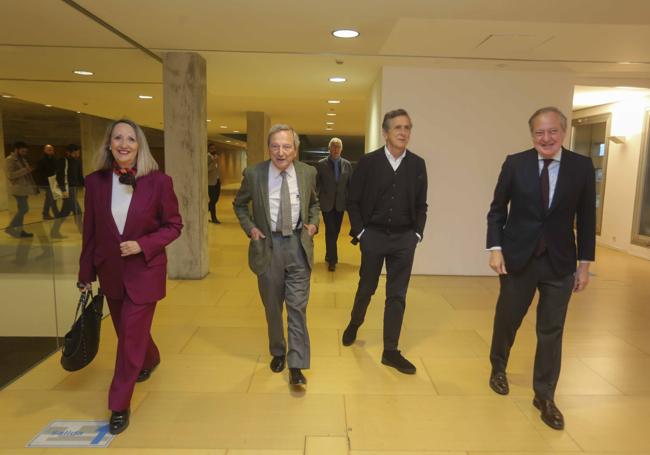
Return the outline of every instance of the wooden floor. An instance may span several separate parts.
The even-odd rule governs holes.
[[[133,400],[131,427],[112,441],[109,452],[119,454],[267,455],[328,454],[378,455],[435,454],[650,454],[650,262],[600,248],[590,288],[572,299],[566,328],[562,374],[556,399],[566,418],[566,431],[554,431],[543,424],[531,403],[532,366],[535,344],[533,307],[519,332],[509,367],[511,394],[506,397],[495,395],[487,385],[489,370],[488,351],[498,283],[494,277],[414,276],[411,283],[400,349],[419,368],[415,376],[405,376],[381,364],[383,289],[373,300],[366,320],[353,347],[342,347],[339,339],[348,319],[358,276],[359,251],[343,237],[340,241],[341,261],[336,272],[327,272],[324,262],[324,235],[318,235],[308,319],[312,345],[312,368],[305,372],[309,382],[306,394],[289,390],[287,373],[275,374],[269,370],[264,316],[255,280],[246,263],[246,239],[236,223],[226,196],[219,206],[222,225],[210,225],[211,274],[202,281],[169,281],[168,297],[158,305],[152,331],[162,353],[162,363],[148,382],[137,385]],[[110,322],[106,319],[99,357],[85,370],[71,374],[62,370],[55,355],[0,393],[0,454],[29,453],[86,453],[82,450],[22,449],[52,419],[107,419],[107,389],[111,379],[116,341]]]

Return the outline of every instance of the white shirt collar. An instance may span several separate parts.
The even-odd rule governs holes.
[[[270,176],[273,178],[279,178],[282,171],[277,168],[271,160],[270,162],[269,170]],[[293,162],[292,162],[286,170],[287,176],[293,178],[293,177],[295,173],[295,168]]]
[[[386,155],[389,160],[394,161],[399,161],[405,157],[407,150],[405,149],[403,153],[399,156],[396,158],[394,157],[388,149],[386,145],[384,148],[384,150]]]
[[[562,149],[561,147],[560,150],[551,158],[555,161],[559,162],[561,161]],[[537,152],[538,156],[538,160],[541,160],[546,159],[546,158],[542,156],[539,152]]]

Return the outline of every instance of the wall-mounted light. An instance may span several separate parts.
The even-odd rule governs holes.
[[[624,136],[608,136],[607,139],[612,142],[616,144],[624,144],[626,140],[626,137]]]

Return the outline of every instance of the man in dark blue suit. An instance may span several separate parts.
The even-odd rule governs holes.
[[[533,299],[536,290],[540,293],[537,308],[537,349],[535,358],[533,386],[535,394],[533,405],[540,410],[542,419],[550,428],[564,429],[564,418],[553,400],[560,372],[562,336],[568,304],[572,293],[582,291],[589,283],[589,266],[595,256],[595,182],[594,169],[590,158],[572,152],[562,147],[566,133],[567,119],[561,111],[554,107],[545,107],[535,112],[528,121],[534,148],[507,157],[501,171],[487,218],[487,247],[490,251],[490,266],[500,277],[500,294],[497,302],[490,356],[492,368],[489,384],[496,393],[504,395],[509,392],[506,370],[508,358],[517,331]],[[574,233],[574,220],[577,233],[577,242]]]

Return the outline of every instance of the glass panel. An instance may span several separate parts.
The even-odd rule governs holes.
[[[638,234],[650,237],[650,141],[646,141],[644,152],[644,165],[641,172],[640,193],[640,204],[638,216]]]

